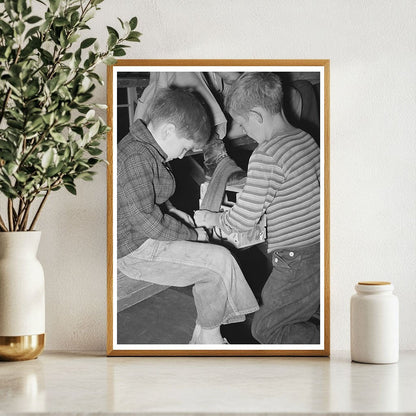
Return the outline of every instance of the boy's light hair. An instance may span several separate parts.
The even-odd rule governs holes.
[[[162,123],[172,123],[176,128],[178,136],[180,136],[195,143],[195,148],[202,148],[209,138],[211,133],[211,124],[207,112],[199,99],[192,91],[183,89],[174,89],[166,88],[159,91],[155,97],[147,111],[148,116],[150,121],[156,126]]]
[[[228,111],[247,118],[249,111],[256,107],[261,107],[273,114],[281,113],[282,107],[283,93],[281,79],[276,73],[248,72],[242,75],[233,83],[226,96],[225,105]]]

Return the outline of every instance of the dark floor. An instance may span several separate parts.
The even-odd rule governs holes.
[[[118,313],[118,343],[125,344],[186,344],[190,341],[195,324],[196,316],[196,311],[193,299],[191,287],[181,288],[171,287],[127,309]]]

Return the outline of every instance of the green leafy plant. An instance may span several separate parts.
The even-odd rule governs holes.
[[[0,0],[0,193],[4,196],[3,219],[0,211],[0,231],[18,231],[33,230],[50,192],[63,188],[76,195],[76,179],[92,180],[94,166],[102,161],[100,145],[109,129],[103,119],[96,114],[96,110],[107,106],[90,103],[95,87],[104,82],[95,70],[99,63],[114,64],[119,56],[125,55],[126,43],[139,41],[140,33],[136,31],[137,21],[136,16],[125,22],[119,19],[121,26],[120,32],[107,25],[108,38],[105,50],[100,51],[95,37],[80,36],[89,30],[88,21],[93,18],[103,0],[35,0],[43,13],[34,13],[30,0]]]

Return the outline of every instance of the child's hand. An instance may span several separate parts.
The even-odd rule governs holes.
[[[207,233],[204,228],[200,227],[195,228],[195,230],[197,233],[197,241],[206,242],[210,241]]]
[[[173,207],[169,210],[169,214],[170,214],[176,217],[184,222],[188,225],[192,227],[195,227],[195,224],[193,218],[188,214],[174,207]]]
[[[211,228],[219,225],[219,217],[220,213],[208,211],[209,210],[197,210],[194,214],[194,220],[197,227],[202,227]]]

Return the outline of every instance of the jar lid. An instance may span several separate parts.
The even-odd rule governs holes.
[[[382,281],[364,281],[362,282],[358,282],[355,286],[356,291],[362,293],[371,294],[383,292],[390,292],[394,290],[394,286],[390,282]]]

